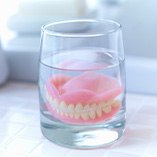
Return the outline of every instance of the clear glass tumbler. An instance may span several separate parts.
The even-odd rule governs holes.
[[[58,22],[49,24],[42,27],[40,64],[39,81],[40,106],[41,120],[41,129],[44,136],[51,141],[62,146],[80,149],[90,149],[108,146],[118,140],[123,135],[125,127],[125,71],[123,45],[121,27],[121,25],[116,22],[108,20],[94,20],[87,19],[83,20],[75,20]]]

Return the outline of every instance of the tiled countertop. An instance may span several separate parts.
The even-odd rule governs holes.
[[[102,149],[92,150],[76,150],[64,148],[56,145],[50,142],[41,135],[40,129],[39,110],[39,106],[37,88],[35,84],[22,83],[14,82],[10,82],[4,86],[0,88],[0,157],[157,157],[157,96],[133,94],[127,94],[127,121],[126,132],[122,140],[117,143],[111,147]]]

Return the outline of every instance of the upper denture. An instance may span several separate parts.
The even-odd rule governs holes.
[[[112,77],[106,76],[105,75],[93,72],[84,72],[84,73],[78,76],[74,77],[66,76],[68,75],[58,74],[53,76],[47,85],[47,88],[49,92],[53,97],[58,99],[60,101],[64,101],[68,104],[73,103],[71,104],[83,103],[81,104],[93,103],[97,103],[111,99],[112,99],[121,93],[123,89],[122,88],[117,80]]]

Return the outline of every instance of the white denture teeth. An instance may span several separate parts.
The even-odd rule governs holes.
[[[96,118],[96,114],[97,106],[95,103],[91,105],[91,108],[89,112],[89,115],[91,119],[95,119]]]
[[[100,118],[103,114],[108,114],[112,111],[112,107],[114,108],[119,106],[120,104],[120,100],[113,100],[113,99],[108,101],[97,104],[96,103],[83,105],[84,104],[79,103],[75,105],[73,104],[67,104],[63,101],[59,102],[56,98],[54,100],[47,91],[46,94],[45,92],[46,98],[49,104],[53,109],[55,111],[60,115],[63,116],[65,116],[69,118],[73,118],[77,120],[81,119],[86,120],[92,119],[93,121],[96,117]]]
[[[102,111],[106,113],[110,113],[112,108],[111,109],[111,105],[107,103],[103,102],[105,103],[101,103],[102,109]]]
[[[111,104],[114,102],[114,99],[111,99],[106,102],[106,103]]]
[[[95,111],[89,111],[89,116],[91,119],[95,119],[96,116]]]
[[[88,113],[90,111],[90,107],[89,104],[85,105],[84,108],[83,112],[84,112]]]
[[[96,111],[97,109],[97,104],[95,103],[94,102],[91,106],[91,110]]]
[[[74,117],[77,121],[80,117],[80,113],[75,113],[74,116]]]
[[[81,113],[83,110],[83,105],[80,103],[78,103],[75,108],[75,112],[77,113]]]
[[[75,108],[75,112],[74,117],[75,119],[79,119],[81,115],[82,110],[83,112],[83,107],[81,103],[78,103]]]
[[[68,105],[67,111],[69,116],[71,117],[69,118],[73,118],[74,114],[74,106],[75,105],[72,104]]]
[[[101,117],[102,115],[102,110],[101,105],[100,103],[97,107],[96,112],[98,117]]]
[[[87,112],[82,112],[81,114],[81,118],[84,120],[88,120],[89,118],[89,116]]]
[[[118,107],[120,103],[120,101],[119,100],[115,100],[112,104],[113,107]]]
[[[67,106],[65,102],[63,100],[60,104],[60,109],[63,113],[63,115],[66,111]]]

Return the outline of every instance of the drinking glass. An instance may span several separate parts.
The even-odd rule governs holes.
[[[91,149],[109,146],[119,139],[123,135],[125,128],[125,59],[123,49],[123,45],[121,27],[119,23],[109,20],[98,20],[84,19],[82,20],[72,20],[53,23],[48,24],[42,27],[41,39],[40,56],[39,88],[40,102],[41,128],[43,134],[46,138],[55,143],[62,146],[79,149]]]

